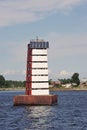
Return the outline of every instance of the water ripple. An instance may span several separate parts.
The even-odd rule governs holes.
[[[51,106],[18,106],[20,107],[13,106],[13,99],[14,95],[21,94],[24,92],[13,92],[7,91],[5,92],[0,92],[0,130],[87,130],[87,93],[86,91],[74,92],[76,91],[60,92],[53,92],[51,93],[56,93],[58,96],[59,94],[58,100],[58,104]]]

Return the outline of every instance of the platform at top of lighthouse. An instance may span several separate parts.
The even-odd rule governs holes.
[[[49,48],[49,42],[48,41],[40,40],[31,40],[29,44],[28,45],[29,48],[34,49],[45,49]]]

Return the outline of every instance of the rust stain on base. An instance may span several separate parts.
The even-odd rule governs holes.
[[[18,95],[20,96],[15,96],[14,99],[14,103],[15,107],[17,105],[51,105],[57,103],[57,95]]]

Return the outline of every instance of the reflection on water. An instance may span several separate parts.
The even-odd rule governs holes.
[[[47,127],[50,128],[51,124],[51,120],[49,120],[53,118],[53,113],[51,107],[52,106],[34,106],[32,107],[26,107],[27,113],[26,112],[27,118],[28,119],[30,123],[31,122],[29,125],[29,129],[43,129],[43,130],[47,128]]]
[[[27,105],[26,109],[29,114],[29,117],[31,115],[35,118],[47,116],[50,114],[51,107],[49,106],[38,106],[34,107],[36,106],[32,107],[28,107]]]
[[[0,92],[0,130],[87,130],[87,91],[81,91],[75,92],[77,91],[57,92],[52,92],[58,95],[58,104],[51,106],[13,106],[13,99],[14,95],[17,95],[25,93],[23,92],[13,92],[7,91],[5,92]]]

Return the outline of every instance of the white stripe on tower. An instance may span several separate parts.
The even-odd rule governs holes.
[[[48,87],[49,89],[48,80],[48,68],[47,53],[47,49],[33,49],[32,52],[32,56],[33,54],[32,59],[32,95],[48,95],[49,94],[49,90]]]

